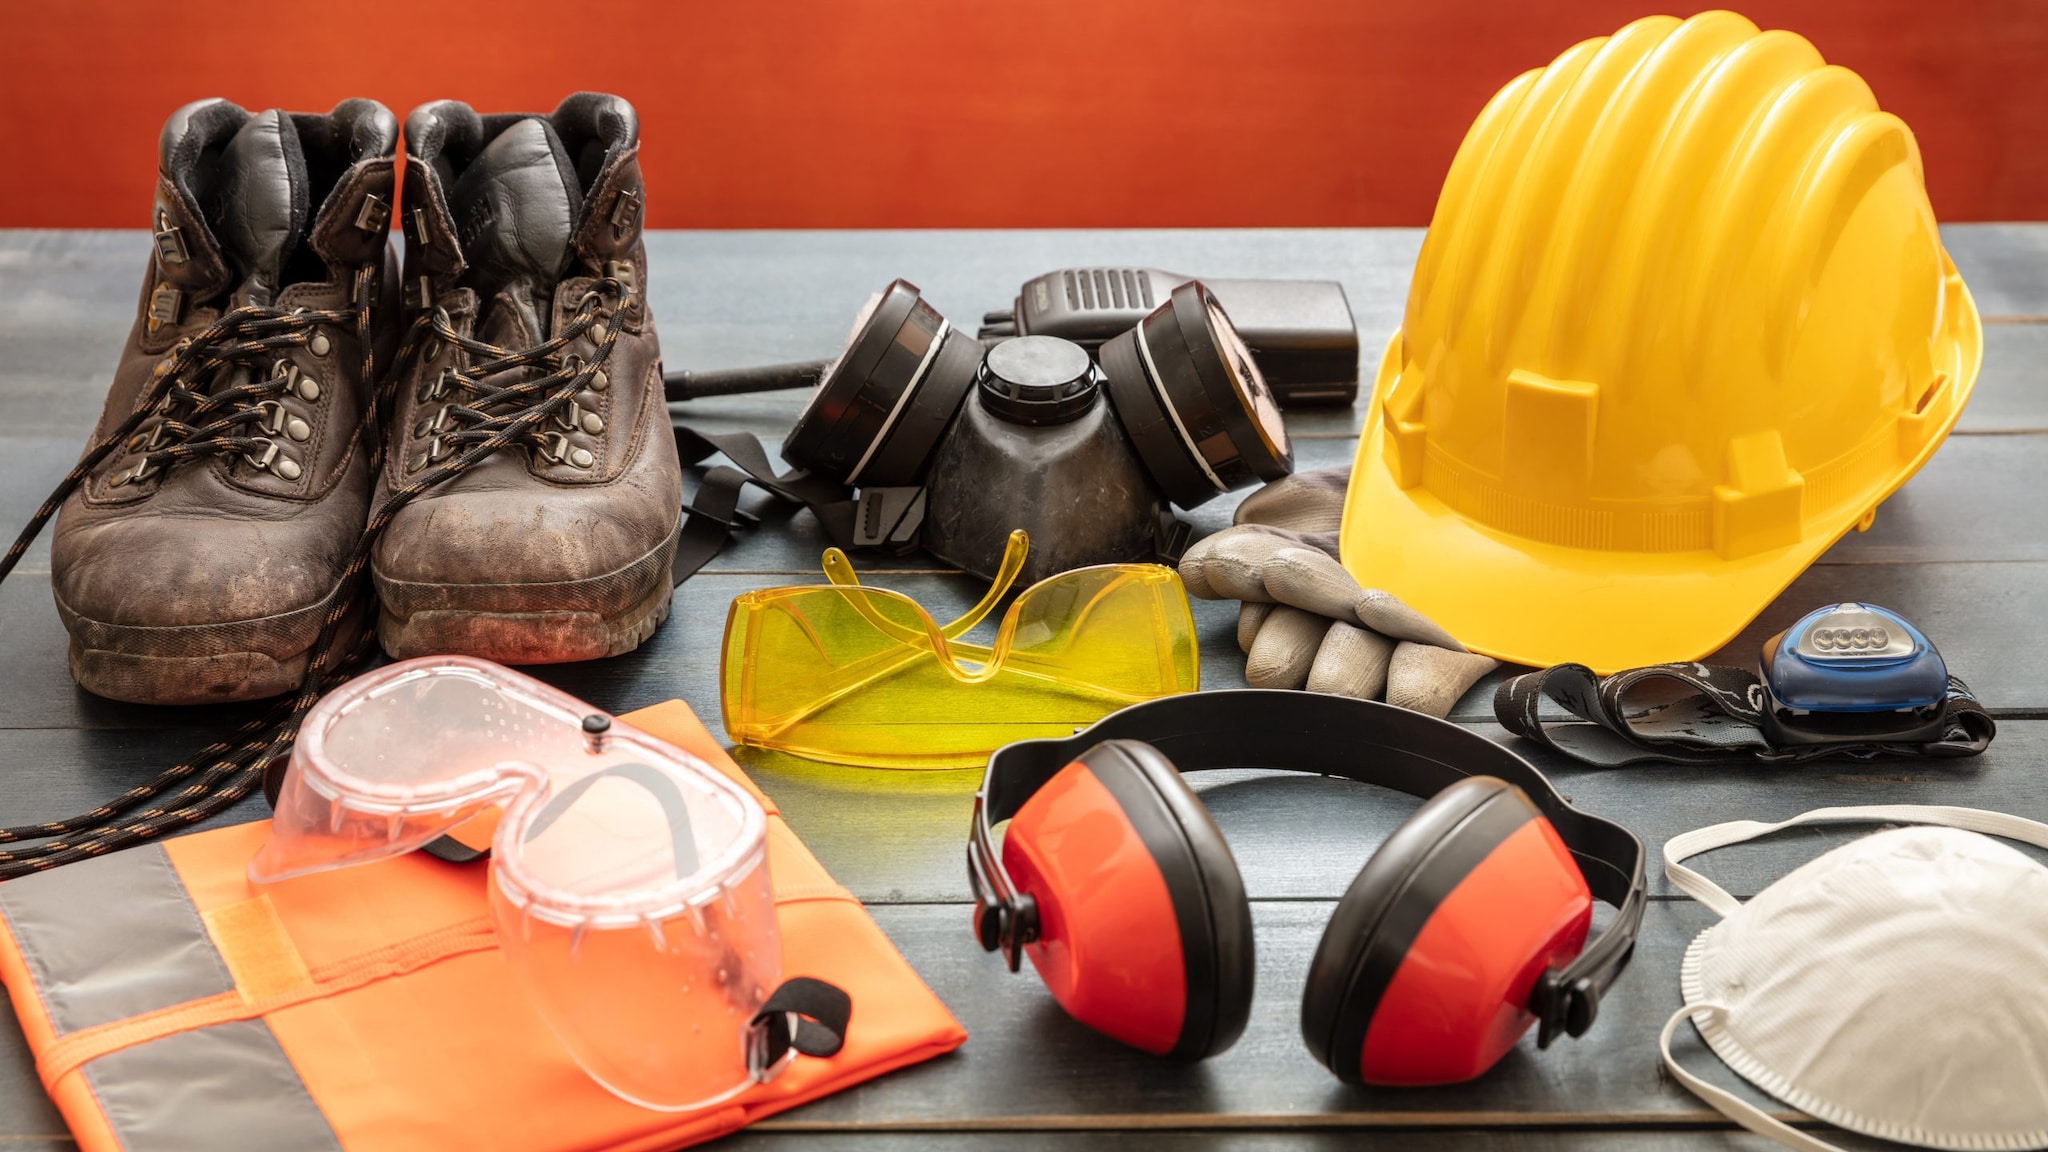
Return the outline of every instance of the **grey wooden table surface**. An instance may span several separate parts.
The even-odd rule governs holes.
[[[1532,1037],[1475,1083],[1426,1091],[1342,1087],[1302,1049],[1296,1022],[1304,969],[1332,904],[1376,844],[1413,809],[1413,800],[1342,781],[1222,771],[1196,779],[1239,859],[1254,905],[1259,967],[1252,1024],[1233,1050],[1198,1067],[1171,1067],[1093,1035],[1065,1017],[1029,975],[1013,977],[969,940],[962,842],[976,773],[868,773],[742,749],[736,753],[825,865],[849,887],[971,1034],[961,1051],[774,1118],[729,1141],[726,1147],[999,1150],[1098,1146],[1114,1135],[1120,1149],[1319,1149],[1372,1144],[1425,1151],[1760,1148],[1665,1077],[1656,1058],[1656,1030],[1679,1003],[1677,968],[1684,945],[1710,918],[1657,875],[1637,956],[1588,1037],[1537,1053]],[[2048,642],[2048,225],[1976,225],[1943,230],[1987,323],[1984,375],[1954,434],[1924,471],[1880,510],[1873,530],[1839,542],[1726,650],[1728,662],[1749,663],[1761,639],[1819,603],[1859,598],[1889,605],[1921,624],[2000,720],[1998,743],[1976,761],[1584,770],[1520,746],[1580,804],[1636,829],[1654,854],[1673,833],[1733,817],[1776,819],[1825,803],[1971,804],[2048,820]],[[1399,319],[1420,230],[661,233],[650,236],[650,293],[670,366],[719,367],[833,355],[863,299],[900,274],[958,324],[1008,304],[1021,280],[1051,267],[1138,262],[1217,276],[1302,276],[1342,280],[1359,323],[1368,367]],[[149,239],[143,232],[0,232],[0,526],[21,524],[81,449],[131,317]],[[46,541],[0,589],[0,824],[70,816],[148,777],[240,718],[240,710],[147,708],[98,700],[72,685],[49,588]],[[718,642],[729,599],[752,587],[815,580],[825,540],[807,515],[762,508],[767,517],[679,591],[671,620],[638,652],[606,661],[533,670],[546,679],[616,713],[680,696],[717,729]],[[0,1022],[0,1151],[70,1147],[10,1016]],[[1707,870],[1740,897],[1857,832],[1819,829],[1715,854]],[[698,426],[781,438],[800,396],[729,397],[685,406]],[[1361,409],[1290,416],[1302,469],[1348,465]],[[1231,605],[1196,602],[1206,689],[1243,685]],[[872,579],[939,608],[973,601],[975,582],[914,555]],[[1681,1052],[1691,1067],[1793,1118],[1722,1068],[1685,1030]],[[1498,740],[1489,705],[1493,677],[1470,692],[1452,717]],[[1231,497],[1192,516],[1205,532],[1228,523]],[[255,798],[217,819],[228,823],[266,815]]]

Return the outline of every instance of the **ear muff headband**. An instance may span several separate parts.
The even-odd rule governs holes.
[[[1539,1046],[1546,1046],[1561,1032],[1578,1037],[1593,1024],[1601,997],[1624,968],[1634,946],[1646,900],[1643,846],[1627,828],[1572,807],[1541,773],[1513,752],[1457,725],[1381,703],[1311,693],[1249,689],[1173,696],[1126,708],[1068,739],[1017,742],[992,755],[974,807],[968,851],[969,879],[976,895],[976,935],[985,950],[1002,950],[1013,972],[1037,929],[1032,897],[1015,890],[995,848],[992,825],[1012,818],[1038,789],[1082,753],[1105,740],[1128,739],[1149,743],[1184,773],[1219,768],[1262,768],[1341,777],[1429,799],[1467,777],[1492,776],[1518,787],[1551,823],[1577,863],[1593,896],[1619,912],[1570,964],[1541,975],[1527,1004],[1539,1023]]]

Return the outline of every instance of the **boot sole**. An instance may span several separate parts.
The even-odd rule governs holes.
[[[673,533],[660,546],[622,569],[586,580],[548,584],[488,585],[426,585],[376,578],[380,599],[378,638],[386,653],[395,659],[444,654],[462,654],[509,664],[562,663],[609,657],[633,651],[668,618],[673,590],[669,569],[678,537]],[[626,591],[634,598],[615,611],[590,604],[593,600],[617,602]],[[424,600],[438,605],[402,613],[394,607]],[[508,603],[531,604],[532,608],[510,609]]]
[[[75,682],[95,695],[121,702],[156,705],[214,704],[258,700],[294,691],[301,685],[326,602],[315,612],[294,612],[286,616],[311,619],[311,632],[297,640],[297,649],[287,651],[235,649],[187,655],[160,654],[169,651],[204,649],[227,626],[213,625],[192,628],[132,627],[87,620],[67,611],[61,613],[70,632],[69,667]],[[364,611],[359,607],[338,629],[334,651],[346,653],[363,625]],[[247,630],[265,622],[244,622]]]

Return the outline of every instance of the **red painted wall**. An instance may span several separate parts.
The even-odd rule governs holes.
[[[642,113],[652,224],[669,227],[1360,225],[1426,223],[1443,173],[1469,120],[1498,86],[1579,41],[1668,6],[1653,0],[648,0],[499,0],[487,5],[392,0],[166,5],[156,0],[0,0],[0,226],[140,226],[146,222],[158,129],[172,107],[199,96],[224,95],[248,107],[325,108],[347,95],[375,96],[400,115],[428,98],[461,97],[482,110],[543,109],[577,88],[609,89],[633,99]],[[1936,212],[1948,220],[2048,218],[2048,4],[2035,0],[1753,0],[1744,14],[1809,36],[1829,60],[1855,68],[1920,137]]]

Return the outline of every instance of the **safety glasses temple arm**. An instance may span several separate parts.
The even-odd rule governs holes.
[[[1028,552],[1028,539],[1021,529],[1011,534],[1002,565],[995,579],[980,601],[957,619],[939,628],[939,634],[949,642],[970,631],[990,613],[1012,586],[1024,563]],[[879,630],[901,642],[917,645],[927,638],[924,632],[890,620],[875,611],[864,596],[848,596],[849,600],[860,614]],[[835,547],[825,551],[822,568],[835,588],[861,588],[858,577],[844,552]]]
[[[941,628],[941,633],[947,640],[953,640],[973,629],[990,613],[1009,591],[1022,569],[1028,555],[1028,536],[1022,529],[1012,530],[1007,542],[1002,563],[988,591],[979,602],[961,616]]]
[[[877,612],[865,594],[849,594],[843,597],[870,625],[899,642],[920,650],[930,647],[930,638],[927,631],[898,623]],[[849,560],[841,550],[835,547],[826,550],[823,560],[823,568],[832,586],[843,589],[862,589]]]

